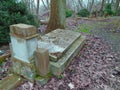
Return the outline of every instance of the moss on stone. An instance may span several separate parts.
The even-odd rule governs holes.
[[[0,58],[0,64],[1,64],[6,60],[4,58]]]
[[[38,75],[36,74],[35,78],[42,79],[48,79],[52,77],[52,72],[49,72],[48,74],[44,76],[40,75]]]

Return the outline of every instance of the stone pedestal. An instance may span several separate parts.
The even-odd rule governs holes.
[[[13,56],[12,54],[12,61],[13,67],[12,65],[13,72],[23,76],[24,77],[32,81],[33,81],[34,75],[35,75],[34,56],[34,51],[36,50],[37,46],[37,32],[36,27],[32,26],[33,25],[19,24],[14,24],[16,25],[11,25],[10,28],[10,33],[12,52]]]
[[[49,72],[49,53],[47,49],[42,48],[38,48],[35,52],[36,61],[35,59],[37,70],[37,74],[43,76],[47,75]]]
[[[36,50],[37,46],[37,34],[36,27],[35,27],[31,25],[19,24],[14,24],[16,25],[12,25],[11,24],[10,29],[11,42],[13,49],[12,47],[13,51],[13,57],[17,58],[25,62],[30,63],[33,58],[34,51]]]
[[[14,90],[14,88],[15,88],[24,82],[24,80],[19,76],[13,74],[9,74],[8,76],[1,80],[0,81],[0,90]]]

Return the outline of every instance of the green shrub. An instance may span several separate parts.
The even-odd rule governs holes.
[[[21,2],[16,2],[16,0],[1,0],[0,3],[0,43],[8,43],[10,41],[9,36],[9,26],[13,24],[22,23],[29,24],[33,25],[38,26],[38,24],[35,20],[33,16],[30,12],[29,13],[25,4]]]
[[[81,9],[78,13],[79,16],[86,17],[90,15],[90,12],[86,9]]]
[[[104,15],[114,15],[114,12],[113,11],[110,3],[107,3],[105,6],[104,11]]]
[[[66,17],[71,17],[72,15],[72,11],[69,9],[67,9],[66,12]]]

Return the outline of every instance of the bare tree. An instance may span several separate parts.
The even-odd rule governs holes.
[[[83,0],[78,0],[79,6],[80,4],[81,10],[83,7],[83,2],[82,4]]]
[[[101,9],[100,9],[102,12],[105,4],[105,0],[102,0]]]
[[[89,10],[91,14],[91,12],[92,8],[94,4],[94,0],[91,1],[90,3],[89,1],[90,5]]]
[[[46,10],[48,10],[48,8],[45,3],[44,0],[41,0]]]
[[[46,33],[50,32],[58,28],[64,29],[65,28],[65,24],[66,12],[65,14],[66,8],[66,0],[51,0],[50,5],[51,6],[50,9],[50,18],[47,28]]]
[[[51,0],[46,0],[47,7],[49,10],[50,6],[50,2],[49,1]]]
[[[115,13],[117,14],[118,9],[120,1],[120,0],[116,0],[115,9]]]
[[[102,0],[101,9],[100,7],[101,17],[103,14],[103,9],[105,4],[105,0]]]
[[[37,20],[38,18],[39,12],[40,2],[41,1],[37,0],[37,4],[36,15]]]
[[[75,0],[72,0],[74,9],[74,14],[75,14],[76,10],[76,7]],[[75,15],[74,15],[74,16],[75,16]]]

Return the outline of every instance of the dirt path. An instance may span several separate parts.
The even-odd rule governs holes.
[[[68,21],[67,28],[70,29],[74,29],[72,30],[78,29],[76,30],[82,33],[85,33],[94,35],[99,37],[112,46],[112,47],[114,51],[119,53],[120,51],[120,17],[113,17],[111,18],[103,19],[97,18],[99,19],[79,19],[75,21],[75,20],[71,22],[70,21],[69,19]]]

